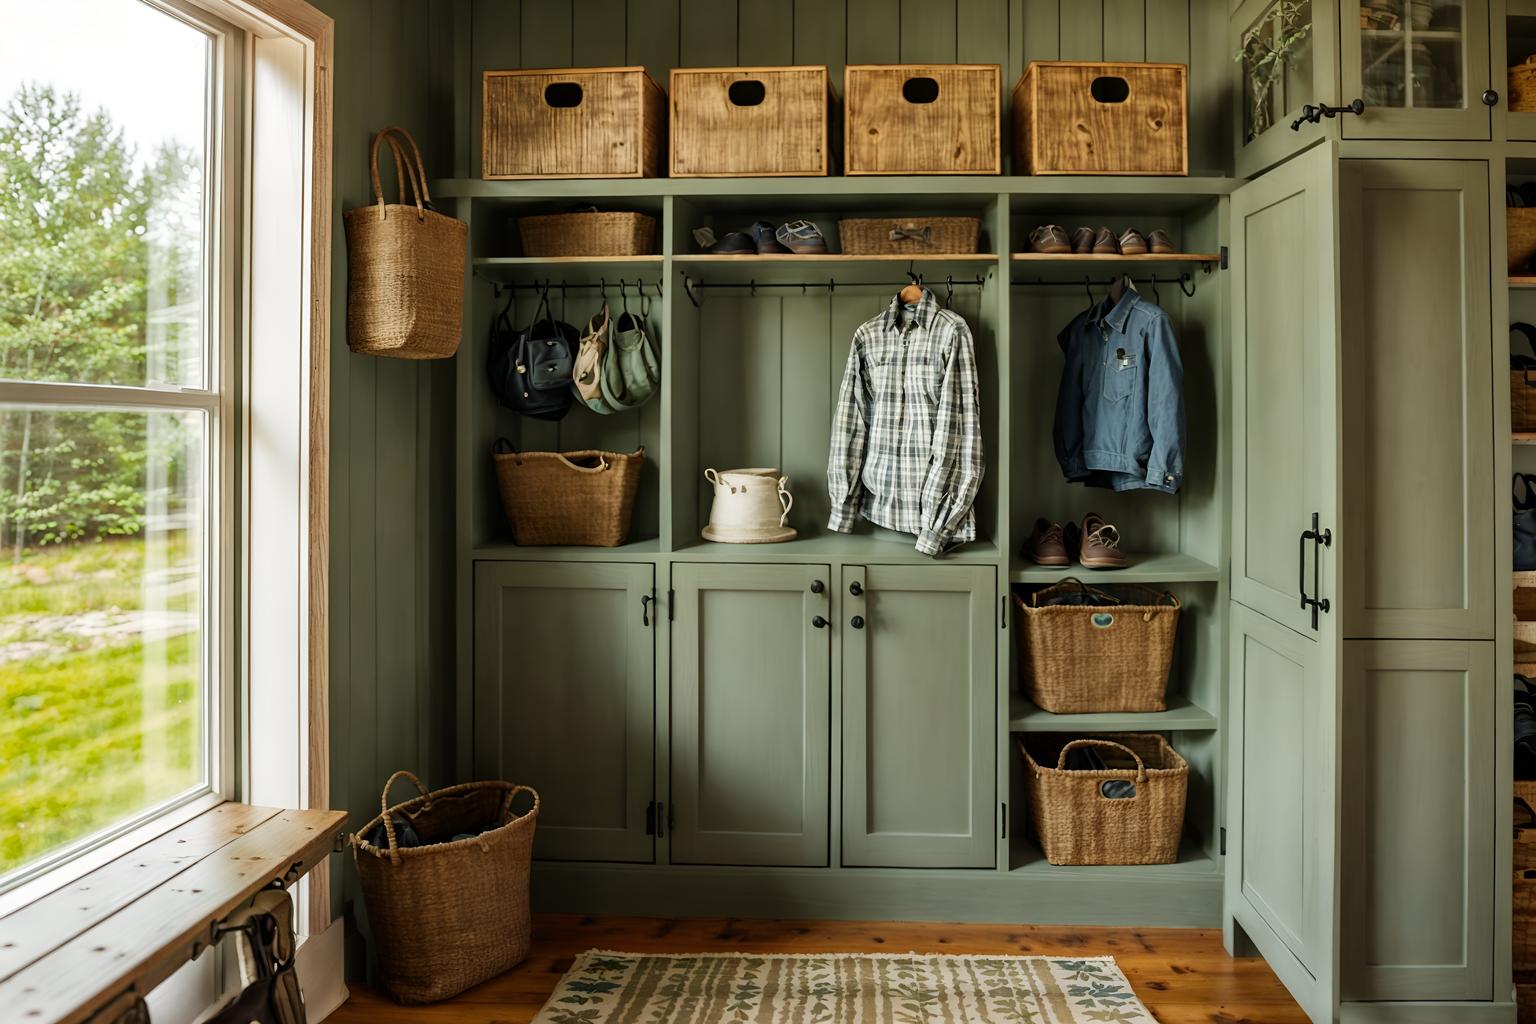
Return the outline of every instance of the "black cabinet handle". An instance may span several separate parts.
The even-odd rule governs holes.
[[[1301,109],[1301,115],[1291,122],[1292,131],[1299,131],[1302,124],[1307,123],[1318,124],[1324,117],[1332,118],[1340,114],[1349,114],[1362,115],[1367,107],[1361,98],[1357,98],[1348,104],[1341,106],[1331,106],[1327,104],[1305,104]]]
[[[811,623],[815,628],[820,629],[826,628],[829,623],[827,619],[820,615],[817,615],[812,618]]]
[[[650,595],[644,595],[641,600],[642,606],[642,616],[643,626],[650,627],[649,612],[650,604],[656,600]]]
[[[824,592],[825,588],[825,583],[817,578],[810,583],[810,591],[814,594],[820,594]]]
[[[850,583],[849,588],[850,594],[856,597],[861,596],[864,592],[864,588],[858,580],[855,580]]]
[[[1485,106],[1492,107],[1498,104],[1499,100],[1499,93],[1495,90],[1490,88],[1485,90],[1480,97]]]
[[[863,629],[865,625],[865,619],[860,615],[854,615],[850,621],[850,625],[855,629]]]
[[[1331,547],[1331,530],[1319,530],[1320,513],[1313,512],[1311,519],[1311,528],[1300,533],[1298,549],[1298,565],[1300,600],[1299,607],[1304,610],[1311,608],[1311,629],[1319,629],[1319,613],[1329,613],[1331,605],[1329,599],[1309,596],[1306,585],[1305,554],[1307,542],[1313,542],[1313,576],[1315,585],[1320,589],[1320,552],[1322,547]]]

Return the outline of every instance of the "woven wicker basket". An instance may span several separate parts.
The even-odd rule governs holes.
[[[1189,769],[1187,763],[1159,734],[1125,734],[1076,738],[1047,733],[1018,739],[1026,764],[1029,813],[1048,861],[1057,865],[1167,864],[1176,861],[1183,826]],[[1073,771],[1063,769],[1069,752],[1078,745],[1096,747],[1109,768],[1102,771]],[[1111,781],[1134,782],[1134,794],[1117,799],[1104,795],[1104,783]]]
[[[644,448],[628,454],[588,450],[568,452],[515,452],[505,440],[498,441],[493,456],[503,506],[518,545],[573,545],[615,547],[622,545],[628,536],[632,510],[644,461]]]
[[[1532,261],[1536,254],[1536,207],[1506,207],[1507,231],[1508,269],[1511,274],[1526,275],[1533,273]]]
[[[403,128],[387,127],[373,137],[370,161],[374,204],[345,212],[344,223],[348,257],[347,342],[353,352],[411,359],[448,358],[456,353],[463,329],[463,297],[468,228],[462,221],[431,211],[425,171],[417,144]],[[387,140],[394,155],[401,194],[399,204],[385,203],[378,167],[379,146]],[[412,190],[413,203],[404,202],[407,182]],[[401,150],[408,144],[410,156]]]
[[[379,981],[393,997],[402,1003],[426,1003],[448,998],[506,971],[527,957],[531,943],[529,884],[533,840],[539,808],[538,794],[530,788],[497,781],[466,783],[428,793],[413,773],[402,771],[390,776],[381,799],[381,813],[352,835],[351,843],[379,967]],[[421,794],[400,804],[388,805],[389,788],[402,776],[414,783]],[[399,847],[399,829],[407,822],[428,846]],[[519,793],[532,794],[533,807],[523,815],[512,813],[511,804]],[[382,823],[389,838],[386,847],[377,846],[365,839]],[[467,839],[448,841],[452,836],[484,826],[491,821],[500,825]]]
[[[842,252],[851,255],[909,254],[956,254],[978,252],[980,219],[971,217],[931,217],[915,219],[881,218],[849,218],[838,221]]]
[[[1508,68],[1508,110],[1512,112],[1529,112],[1536,111],[1536,55],[1532,55],[1520,64]]]
[[[1511,429],[1516,432],[1536,432],[1536,370],[1511,369],[1509,373],[1511,408]],[[1518,334],[1524,337],[1532,355],[1536,357],[1536,334],[1528,333],[1530,326],[1522,321],[1511,325],[1511,337]],[[1511,355],[1523,354],[1514,352],[1513,339],[1511,345]]]
[[[1120,600],[1118,595],[1091,588],[1070,578],[1049,589],[1032,594],[1028,604],[1015,593],[1014,598],[1021,626],[1017,631],[1023,688],[1027,697],[1043,710],[1060,714],[1100,712],[1153,712],[1166,710],[1166,689],[1181,607],[1175,595],[1139,587],[1123,587],[1124,602],[1113,606],[1068,605],[1039,605],[1042,600],[1072,588]]]
[[[517,223],[524,255],[530,257],[567,257],[580,256],[601,257],[646,255],[655,253],[656,220],[642,213],[586,211],[519,217]]]

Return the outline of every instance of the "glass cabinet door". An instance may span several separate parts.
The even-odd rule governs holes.
[[[1251,177],[1315,142],[1327,134],[1321,126],[1304,123],[1293,129],[1304,104],[1337,103],[1333,55],[1336,51],[1337,6],[1335,0],[1247,0],[1237,6],[1229,18],[1229,33],[1234,72],[1234,92],[1239,98],[1236,111],[1236,169],[1239,176]]]
[[[1489,26],[1487,0],[1362,0],[1340,7],[1341,37],[1342,104],[1360,98],[1366,106],[1363,116],[1342,115],[1343,138],[1433,138],[1479,140],[1489,138],[1491,117],[1483,98],[1484,91],[1495,87],[1488,74]]]

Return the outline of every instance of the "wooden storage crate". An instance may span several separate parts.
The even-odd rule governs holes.
[[[1536,254],[1536,207],[1506,207],[1508,264],[1509,272],[1514,275],[1528,275],[1536,272],[1532,264]]]
[[[907,65],[848,65],[845,70],[845,99],[844,157],[847,175],[904,174],[1001,174],[1001,67],[993,64]]]
[[[1067,61],[1033,61],[1013,91],[1012,122],[1015,172],[1032,174],[1188,175],[1187,66],[1179,64]]]
[[[831,173],[831,129],[836,101],[826,66],[727,68],[674,68],[671,72],[671,176],[678,177],[821,176]]]
[[[488,179],[637,177],[655,177],[664,173],[665,95],[642,67],[485,71],[483,80],[482,177]]]

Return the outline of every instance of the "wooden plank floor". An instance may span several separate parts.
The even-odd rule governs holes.
[[[1113,956],[1160,1024],[1306,1024],[1307,1019],[1262,959],[1235,960],[1225,955],[1219,930],[1086,928],[1043,926],[727,919],[669,919],[535,915],[533,954],[520,967],[453,1000],[427,1007],[401,1007],[360,985],[351,985],[352,997],[329,1021],[335,1024],[524,1024],[533,1018],[577,953],[593,947],[636,952],[928,952],[962,954]]]

